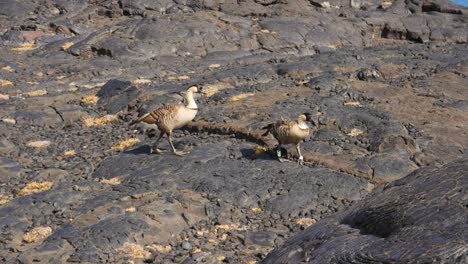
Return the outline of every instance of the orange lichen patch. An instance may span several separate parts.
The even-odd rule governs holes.
[[[112,177],[114,178],[106,179],[102,179],[98,182],[105,184],[112,185],[117,185],[121,184],[121,178],[119,177]]]
[[[35,96],[39,96],[46,95],[47,93],[47,91],[43,89],[39,89],[41,90],[36,90],[24,93],[27,96],[31,96],[29,97]]]
[[[343,105],[348,106],[358,107],[362,107],[361,103],[358,101],[347,101],[349,102],[344,102]]]
[[[255,93],[243,93],[245,94],[241,94],[234,96],[231,97],[227,100],[230,102],[234,102],[250,97],[255,96]]]
[[[14,69],[12,67],[8,66],[5,66],[1,68],[2,70],[10,72],[14,72]]]
[[[37,148],[43,148],[48,147],[51,143],[52,142],[45,140],[41,140],[43,141],[32,141],[27,143],[27,146]]]
[[[357,128],[353,128],[350,133],[347,134],[350,136],[351,136],[355,137],[360,135],[364,133],[365,132]]]
[[[141,246],[137,244],[133,243],[125,242],[123,246],[117,250],[118,253],[132,259],[145,259],[150,257],[151,253],[147,251]]]
[[[219,91],[223,89],[229,88],[233,88],[234,87],[230,84],[225,82],[218,82],[211,84],[207,84],[203,86],[203,93],[206,97],[210,97],[217,93]]]
[[[308,227],[316,223],[316,220],[311,218],[300,218],[296,220],[295,223],[302,226]]]
[[[131,139],[124,140],[114,145],[111,149],[114,151],[122,151],[126,149],[135,145],[140,142],[140,140],[136,138],[129,138]]]
[[[22,238],[23,240],[24,241],[28,243],[32,243],[43,240],[44,239],[48,237],[52,232],[52,228],[47,226],[43,227],[36,227],[34,228],[30,231],[24,234]]]
[[[12,124],[16,124],[16,120],[11,118],[4,118],[3,117],[2,122]]]
[[[251,208],[251,211],[255,213],[259,213],[262,212],[262,209],[257,207],[253,207],[255,208]]]
[[[134,85],[139,85],[151,83],[152,81],[148,79],[137,79],[130,82]]]
[[[136,208],[134,207],[128,207],[130,208],[126,208],[125,211],[129,213],[132,213],[136,212]]]
[[[68,150],[64,152],[63,155],[66,156],[73,156],[77,153],[76,152],[75,150]]]
[[[19,191],[18,190],[18,195],[22,196],[29,195],[46,191],[50,189],[52,187],[53,183],[47,181],[43,182],[39,182],[41,183],[35,181],[30,183],[29,183]]]
[[[0,87],[3,87],[12,86],[13,84],[11,81],[0,79]]]
[[[11,49],[12,51],[16,51],[20,52],[32,50],[36,48],[34,44],[33,43],[25,42],[27,43],[23,43],[19,46]]]
[[[5,94],[1,94],[0,92],[0,100],[9,100],[10,98],[10,96]]]
[[[102,126],[111,122],[117,119],[117,116],[115,115],[105,115],[105,116],[97,118],[89,117],[82,118],[81,120],[84,124],[85,126],[89,127],[98,126]]]
[[[67,51],[65,50],[67,50],[72,46],[75,44],[72,42],[66,42],[61,46],[61,50]]]
[[[95,95],[90,95],[83,97],[81,100],[82,103],[84,104],[91,105],[95,105],[97,102],[99,98]]]
[[[349,73],[354,72],[358,70],[359,69],[353,66],[343,65],[342,66],[340,65],[341,66],[336,66],[334,67],[334,71],[342,73]]]
[[[154,252],[165,254],[167,254],[172,251],[172,247],[169,245],[164,245],[166,246],[156,244],[152,244],[154,245],[146,246],[146,247],[149,251]],[[195,250],[191,252],[193,253],[196,249]],[[202,250],[198,251],[201,252],[201,251]],[[195,253],[197,253],[196,251]]]

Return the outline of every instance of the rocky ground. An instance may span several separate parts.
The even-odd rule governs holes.
[[[102,263],[198,263],[249,263],[264,262],[361,263],[429,258],[452,263],[467,260],[466,194],[468,163],[468,10],[445,1],[305,1],[248,0],[244,1],[125,0],[65,1],[56,0],[0,1],[0,261],[8,263]],[[128,126],[129,121],[162,104],[182,100],[177,93],[192,84],[202,84],[205,93],[197,99],[200,109],[194,123],[175,133],[175,147],[192,151],[183,157],[149,154],[149,147],[158,132],[144,125]],[[293,118],[303,112],[311,112],[317,125],[303,147],[306,165],[297,165],[294,147],[287,149],[292,162],[279,163],[266,150],[276,144],[272,138],[262,137],[260,128],[279,118]],[[417,246],[404,253],[392,249],[406,247],[396,240],[415,245],[433,240],[416,255]],[[444,208],[438,215],[430,211],[435,208]],[[427,232],[441,226],[441,232]],[[381,226],[379,219],[392,227]],[[431,224],[419,224],[421,218]],[[409,195],[417,189],[420,195]]]

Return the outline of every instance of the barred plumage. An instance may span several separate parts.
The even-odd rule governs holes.
[[[305,121],[310,121],[313,125],[313,122],[309,113],[305,113],[298,116],[298,120],[280,120],[276,122],[262,128],[267,130],[262,136],[267,136],[270,132],[278,141],[278,149],[281,150],[281,145],[292,144],[296,144],[296,148],[298,152],[299,156],[299,162],[302,163],[303,161],[303,157],[300,150],[300,145],[303,140],[307,138],[310,134],[310,130]]]
[[[165,133],[174,153],[179,156],[185,154],[184,152],[177,151],[173,145],[171,136],[173,130],[181,127],[192,121],[198,112],[198,108],[192,94],[200,92],[196,86],[192,86],[186,91],[185,98],[186,104],[171,104],[160,107],[144,115],[135,121],[131,122],[130,125],[141,122],[152,124],[157,124],[160,134],[152,150],[158,153],[164,152],[156,147]]]

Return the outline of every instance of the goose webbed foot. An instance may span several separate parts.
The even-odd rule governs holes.
[[[298,160],[298,162],[300,165],[304,165],[304,160],[303,156],[300,156]]]
[[[150,153],[153,154],[153,153],[157,154],[161,154],[167,152],[167,150],[156,148],[151,148],[151,149]]]
[[[175,150],[174,155],[180,156],[183,156],[190,153],[189,151],[176,151]]]

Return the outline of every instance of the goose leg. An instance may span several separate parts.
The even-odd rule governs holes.
[[[300,165],[303,165],[304,163],[304,159],[301,153],[300,148],[300,144],[299,142],[296,146],[297,151],[299,155],[299,159],[298,161]]]
[[[157,147],[160,140],[163,137],[164,133],[162,132],[160,132],[160,134],[154,145],[152,147],[150,151],[150,153],[153,153],[154,152],[158,154],[165,152],[165,150],[162,150]]]
[[[170,144],[174,154],[178,156],[184,156],[182,155],[189,153],[187,152],[181,151],[177,151],[174,146],[172,142],[171,134],[169,132],[168,134],[168,138],[169,144]]]

